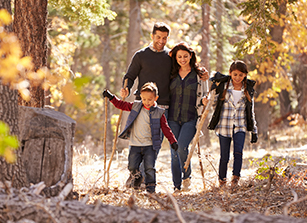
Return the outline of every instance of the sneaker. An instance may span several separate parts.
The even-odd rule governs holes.
[[[184,192],[185,191],[187,191],[191,189],[189,188],[191,184],[191,179],[190,178],[186,178],[188,179],[184,179],[182,182]]]

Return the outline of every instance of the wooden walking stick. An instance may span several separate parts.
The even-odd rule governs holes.
[[[104,128],[104,148],[103,146],[104,150],[104,181],[105,183],[106,167],[106,144],[107,130],[108,112],[107,114],[108,106],[108,98],[105,98],[105,121],[104,125],[105,123]]]
[[[108,189],[109,181],[109,172],[111,165],[113,157],[115,153],[116,148],[116,144],[118,136],[118,132],[120,123],[122,116],[123,110],[120,110],[120,112],[118,120],[116,127],[115,136],[113,143],[113,146],[111,156],[108,164],[107,173],[107,182],[106,186]],[[128,79],[125,79],[124,86],[124,90],[127,86],[127,83]],[[123,97],[122,100],[124,101],[126,97]]]
[[[206,186],[204,178],[204,169],[203,168],[201,155],[200,146],[199,142],[197,143],[198,145],[198,151],[197,151],[199,162],[200,167],[201,171],[202,178],[203,184],[204,190],[205,188],[205,184]]]
[[[196,133],[193,139],[192,145],[187,159],[184,166],[185,170],[187,170],[190,163],[190,161],[195,150],[195,147],[197,143],[199,140],[200,133],[205,120],[209,112],[209,109],[211,106],[215,96],[215,92],[216,91],[211,91],[209,92],[210,96],[210,99],[207,105],[205,110],[202,114],[200,120],[198,124]],[[212,83],[209,89],[211,90]]]

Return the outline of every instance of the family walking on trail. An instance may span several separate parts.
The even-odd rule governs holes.
[[[119,137],[129,140],[128,168],[131,174],[125,185],[138,189],[145,177],[146,192],[154,194],[156,185],[156,174],[155,165],[164,135],[170,143],[172,177],[175,193],[184,190],[189,190],[191,183],[191,164],[185,170],[184,166],[189,154],[189,145],[193,139],[196,132],[198,119],[209,101],[209,92],[214,89],[216,93],[213,106],[214,112],[209,124],[208,128],[215,131],[219,138],[220,147],[219,183],[222,188],[226,183],[227,168],[229,159],[231,140],[234,145],[234,158],[232,186],[237,186],[240,176],[244,143],[246,131],[252,131],[252,143],[257,142],[257,130],[254,112],[253,89],[255,82],[246,78],[248,72],[244,62],[236,61],[230,66],[229,75],[224,75],[218,72],[210,79],[213,83],[210,90],[208,86],[209,74],[205,68],[198,65],[195,52],[187,43],[182,42],[177,44],[170,50],[166,46],[170,31],[170,27],[164,23],[155,23],[151,35],[152,41],[149,46],[137,51],[134,55],[122,82],[128,84],[120,89],[120,96],[125,98],[131,94],[131,89],[136,79],[139,79],[134,102],[126,102],[119,99],[106,89],[102,95],[108,98],[116,108],[130,112],[124,129]]]

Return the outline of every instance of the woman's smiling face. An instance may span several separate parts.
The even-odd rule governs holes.
[[[177,63],[181,66],[180,67],[190,66],[190,63],[191,55],[188,51],[182,50],[178,50],[176,56]]]

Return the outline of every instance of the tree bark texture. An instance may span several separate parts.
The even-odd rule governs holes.
[[[48,0],[15,0],[15,11],[14,16],[13,29],[19,40],[24,56],[31,56],[33,60],[34,67],[34,71],[36,71],[40,68],[47,66],[47,13],[48,15],[47,6]],[[19,105],[44,108],[44,90],[39,86],[31,86],[30,89],[31,97],[30,101],[25,101],[19,96]]]
[[[11,89],[7,86],[5,86],[0,83],[0,120],[8,124],[10,128],[10,134],[17,136],[19,135],[18,120],[18,108],[17,101],[18,95],[16,91]],[[15,164],[8,164],[4,158],[0,157],[0,180],[2,181],[6,180],[13,181],[13,186],[18,187],[24,186],[28,186],[27,180],[25,176],[25,171],[23,168],[21,160],[21,149],[17,149],[16,154],[17,160]]]
[[[47,187],[55,185],[64,185],[72,181],[72,166],[73,150],[72,152],[74,133],[76,124],[74,120],[62,113],[49,109],[44,109],[21,106],[19,109],[19,115],[20,119],[19,124],[20,134],[20,138],[22,149],[22,161],[27,173],[27,177],[30,183],[37,183],[43,181]]]
[[[25,190],[21,192],[11,188],[7,193],[4,189],[0,189],[0,223],[4,223],[8,222],[12,223],[31,222],[43,223],[47,222],[60,223],[82,223],[114,223],[118,222],[123,223],[129,222],[134,223],[147,223],[151,222],[160,223],[176,223],[180,222],[177,213],[173,210],[164,211],[162,210],[149,210],[136,207],[131,208],[127,207],[118,207],[106,205],[98,202],[94,205],[88,205],[76,200],[68,201],[64,201],[57,197],[48,199]],[[301,223],[306,222],[306,219],[301,219],[280,215],[268,216],[257,213],[238,214],[222,212],[218,210],[209,212],[180,212],[181,215],[185,222],[194,223],[239,222],[260,223]]]
[[[0,81],[0,120],[8,124],[10,128],[10,134],[17,136],[19,135],[18,120],[18,95],[17,91],[12,89],[6,85],[2,85],[1,80]],[[21,160],[21,151],[19,148],[16,153],[17,160],[16,164],[8,164],[4,158],[0,157],[0,180],[3,181],[7,180],[12,181],[14,186],[20,185],[27,186],[28,184],[22,165]],[[11,14],[12,10],[11,9],[11,0],[0,0],[0,9],[5,9]],[[12,25],[10,25],[5,27],[6,31],[12,32]]]

